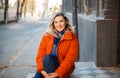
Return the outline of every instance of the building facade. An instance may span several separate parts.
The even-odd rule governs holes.
[[[80,48],[78,61],[86,62],[90,61],[95,63],[98,66],[115,66],[120,64],[120,50],[119,52],[120,46],[120,40],[119,35],[120,29],[119,25],[120,27],[119,21],[120,15],[119,13],[120,11],[118,7],[120,6],[119,4],[119,0],[82,0],[69,0],[69,2],[68,4],[68,0],[63,0],[63,11],[69,18],[73,26],[77,27],[76,28],[79,40]],[[76,15],[78,17],[75,17],[75,13]],[[76,12],[77,9],[77,14]]]

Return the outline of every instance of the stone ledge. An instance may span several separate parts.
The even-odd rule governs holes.
[[[77,74],[79,70],[79,69],[84,68],[96,68],[95,64],[92,62],[75,62],[75,67],[76,67],[73,73],[70,77],[71,78],[78,78],[80,76],[76,76],[79,74]],[[29,73],[27,77],[27,78],[31,78],[35,76],[33,75],[36,73]],[[76,72],[77,72],[77,73],[76,74]]]

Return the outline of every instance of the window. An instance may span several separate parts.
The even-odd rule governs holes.
[[[82,7],[78,9],[80,10],[80,12],[79,10],[80,14],[84,15],[88,15],[98,17],[102,17],[103,18],[104,17],[105,5],[106,7],[105,2],[107,0],[79,0],[80,4],[81,5],[77,7]]]

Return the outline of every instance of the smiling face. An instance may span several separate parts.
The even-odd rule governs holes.
[[[57,16],[56,18],[55,16],[54,23],[55,29],[60,32],[64,30],[65,28],[65,20],[63,16]]]

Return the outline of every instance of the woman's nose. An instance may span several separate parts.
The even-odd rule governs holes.
[[[60,25],[60,22],[58,22],[58,25]]]

